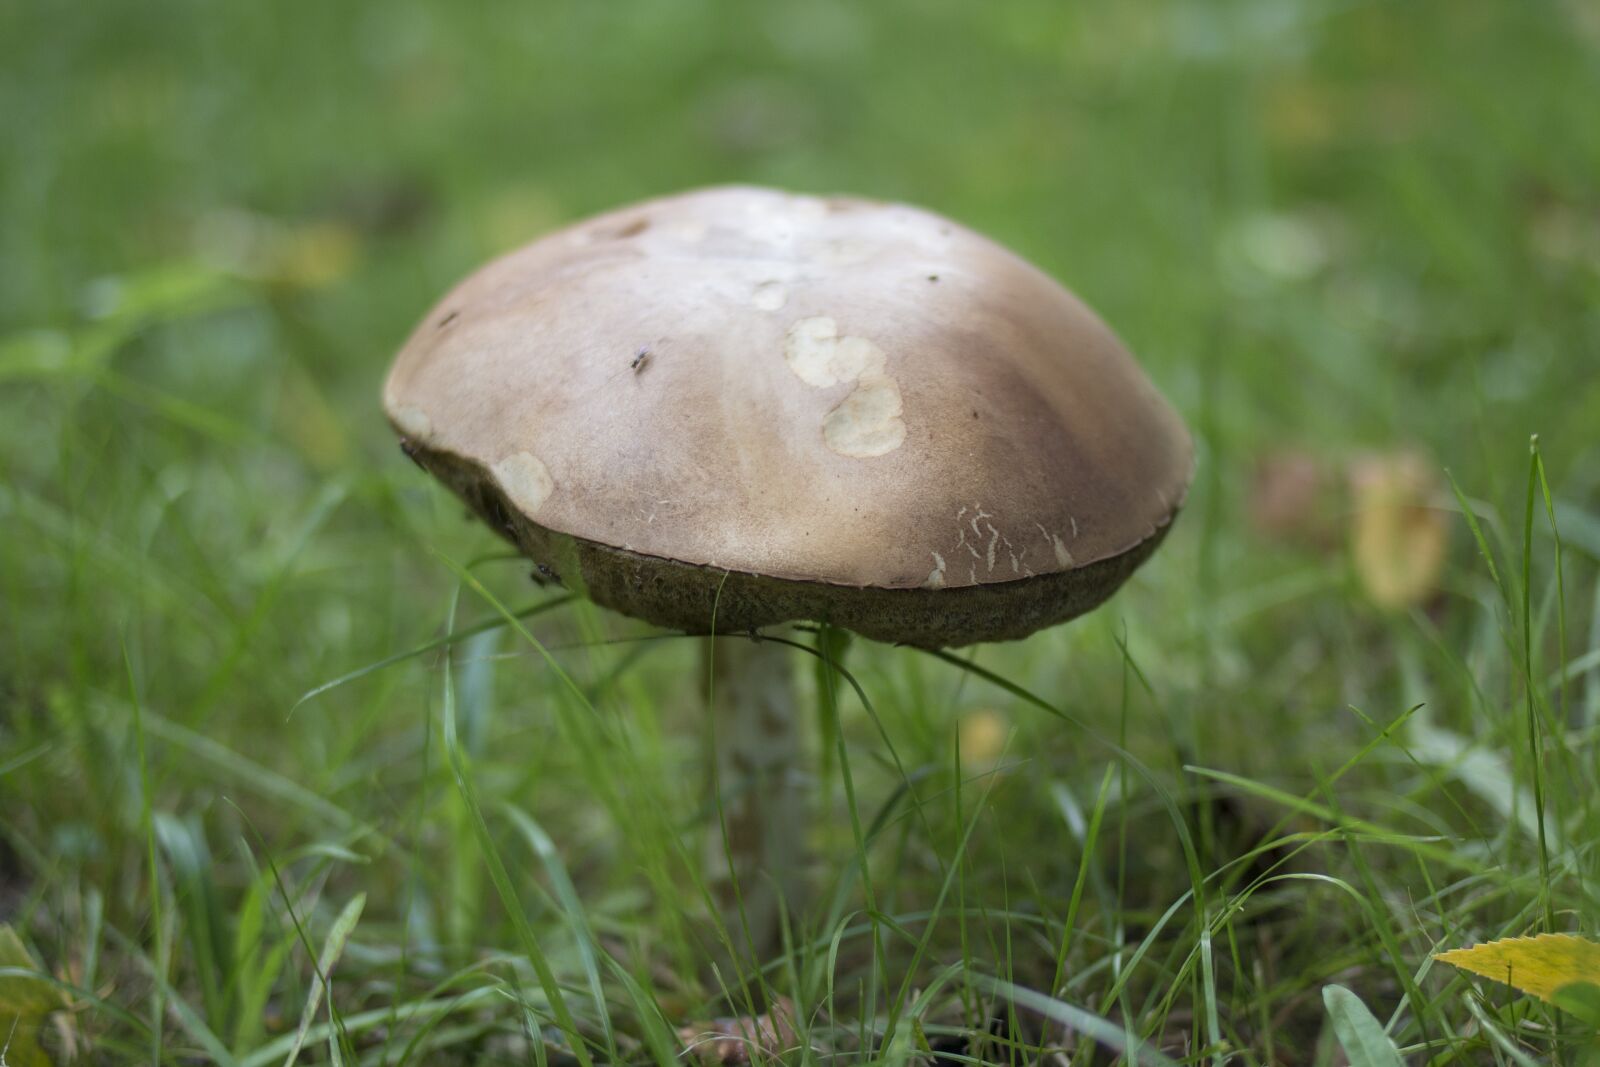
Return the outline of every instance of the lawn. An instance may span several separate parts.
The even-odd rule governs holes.
[[[559,3],[20,3],[0,5],[0,1024],[16,1017],[6,1063],[310,1063],[672,1063],[718,1056],[714,1043],[685,1052],[678,1029],[792,1004],[788,1062],[1338,1064],[1387,1062],[1352,1050],[1355,1031],[1419,1064],[1597,1063],[1592,1024],[1431,957],[1500,937],[1600,930],[1600,17],[1585,0],[1254,0]],[[1197,479],[1171,537],[1119,595],[1090,616],[1018,643],[930,653],[790,629],[814,765],[809,908],[761,967],[728,957],[708,909],[705,680],[696,640],[647,628],[530,581],[529,566],[401,455],[378,407],[387,362],[432,301],[476,264],[568,221],[643,196],[729,180],[913,201],[999,238],[1072,287],[1117,330],[1196,435]]]

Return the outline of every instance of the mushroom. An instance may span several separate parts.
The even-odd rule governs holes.
[[[1022,637],[1097,607],[1156,549],[1184,500],[1194,458],[1188,431],[1110,330],[1069,291],[1015,254],[953,221],[908,205],[721,186],[655,199],[571,225],[488,264],[455,287],[424,319],[398,354],[383,390],[384,407],[407,452],[551,576],[624,615],[695,634],[746,634],[797,619],[823,622],[881,641],[935,648]],[[771,947],[782,898],[799,900],[803,824],[795,701],[784,644],[720,637],[711,645],[717,767],[728,845],[713,832],[719,892],[737,881],[755,949]]]

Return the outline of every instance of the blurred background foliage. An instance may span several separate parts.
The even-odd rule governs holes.
[[[1429,774],[1394,752],[1341,802],[1484,838],[1474,857],[1535,870],[1526,807],[1531,780],[1507,620],[1442,478],[1446,467],[1483,514],[1503,571],[1516,576],[1530,432],[1540,432],[1566,545],[1574,657],[1593,647],[1600,499],[1600,9],[1585,0],[1143,0],[1121,3],[939,0],[505,4],[10,0],[0,4],[0,751],[5,908],[56,966],[82,976],[86,902],[98,894],[135,943],[147,938],[139,799],[189,816],[230,901],[254,882],[236,799],[276,852],[359,841],[380,867],[341,869],[342,898],[367,890],[367,963],[417,929],[458,946],[512,945],[473,866],[460,810],[412,810],[440,762],[426,763],[434,671],[379,672],[287,716],[307,689],[436,635],[454,579],[429,550],[465,561],[495,544],[400,459],[376,401],[386,362],[433,299],[474,265],[571,219],[633,199],[706,183],[748,182],[915,201],[996,236],[1072,286],[1116,328],[1198,433],[1202,466],[1189,509],[1160,558],[1105,612],[983,659],[1115,733],[1119,722],[1162,768],[1204,762],[1294,791],[1312,788],[1369,736],[1350,703],[1385,723],[1417,700],[1437,704],[1413,738]],[[695,704],[684,643],[616,665],[609,652],[568,652],[586,678],[618,671],[640,761],[592,803],[596,747],[549,705],[558,689],[507,641],[478,646],[468,737],[489,793],[539,812],[610,930],[689,974],[697,965],[662,894],[674,858],[623,817],[655,807],[687,820],[696,809]],[[1049,790],[1058,775],[1089,805],[1107,755],[1056,723],[966,691],[909,654],[858,646],[852,654],[909,766],[945,767],[955,720],[990,747],[1009,729],[1040,767],[994,795],[1002,813],[966,860],[1005,888],[1006,827],[1061,827]],[[1392,1006],[1406,982],[1363,917],[1334,903],[1278,934],[1286,985],[1243,968],[1223,992],[1236,1043],[1268,1063],[1272,1027],[1321,1015],[1296,989],[1381,960],[1349,980]],[[1188,887],[1177,848],[1155,807],[1131,806],[1135,853],[1114,879],[1147,922]],[[1439,939],[1524,929],[1529,886],[1395,922],[1416,964]],[[1589,830],[1598,693],[1590,682],[1580,720],[1546,706],[1549,728],[1579,730],[1551,773],[1560,815]],[[1535,573],[1542,668],[1553,671],[1549,537],[1541,531]],[[149,792],[142,788],[128,725],[135,693],[153,733]],[[1149,1034],[1199,1025],[1159,997],[1134,1014]],[[1468,751],[1491,754],[1490,784],[1446,794]],[[1123,633],[1151,688],[1129,706],[1118,643]],[[1020,879],[1038,888],[1074,870],[1065,851]],[[549,623],[551,641],[595,635],[616,620]],[[529,596],[514,567],[494,580],[509,603]],[[1403,896],[1405,856],[1371,877]],[[933,853],[960,835],[955,816],[928,829]],[[862,756],[880,799],[898,779]],[[431,887],[428,916],[396,887]],[[1350,949],[1323,965],[1331,926]],[[851,740],[870,750],[877,733],[857,720]]]
[[[673,4],[375,5],[11,4],[6,10],[0,309],[9,328],[66,324],[94,307],[94,281],[173,262],[235,267],[255,222],[294,231],[286,269],[308,282],[339,280],[303,308],[328,348],[312,366],[318,377],[361,393],[418,313],[444,286],[480,261],[569,219],[641,196],[712,182],[747,181],[919,201],[994,234],[1065,279],[1101,309],[1191,413],[1208,366],[1217,379],[1217,430],[1252,445],[1292,424],[1314,439],[1380,443],[1442,423],[1425,410],[1481,411],[1485,438],[1521,431],[1551,388],[1584,393],[1547,416],[1592,415],[1595,382],[1571,383],[1572,357],[1594,348],[1596,214],[1595,15],[1586,3],[1160,2],[1102,5],[1049,3],[745,4],[696,1]]]

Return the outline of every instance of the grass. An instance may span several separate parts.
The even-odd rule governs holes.
[[[1600,347],[1600,26],[1581,2],[1148,1],[1118,5],[842,3],[448,7],[415,2],[209,7],[172,0],[83,10],[26,1],[0,10],[0,910],[27,952],[0,962],[0,1001],[52,983],[71,999],[39,1036],[104,1062],[337,1063],[678,1063],[679,1027],[792,999],[805,1062],[1051,1063],[1336,1063],[1377,1024],[1410,1063],[1587,1063],[1582,1025],[1534,1000],[1431,964],[1433,951],[1551,929],[1600,936]],[[703,688],[693,640],[652,632],[546,589],[399,455],[376,407],[385,362],[432,299],[473,264],[567,219],[647,194],[727,179],[913,199],[995,234],[1064,279],[1112,321],[1198,434],[1200,477],[1173,537],[1125,590],[1094,615],[1018,644],[932,655],[800,630],[788,634],[814,722],[818,789],[812,908],[764,967],[731,966],[706,915]],[[1361,513],[1333,476],[1283,523],[1261,522],[1263,465],[1306,454],[1324,471],[1407,448],[1423,457],[1450,540],[1416,596],[1382,607],[1352,546]],[[958,752],[958,731],[980,713],[1005,724],[999,766]]]

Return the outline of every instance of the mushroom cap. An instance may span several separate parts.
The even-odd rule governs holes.
[[[1012,252],[948,219],[908,205],[797,195],[759,188],[718,187],[652,200],[569,226],[488,264],[456,286],[424,319],[399,353],[384,387],[384,409],[412,454],[533,557],[604,604],[667,626],[724,632],[797,618],[826,619],[878,638],[938,646],[1017,636],[1083,612],[1109,595],[1154,548],[1182,504],[1192,472],[1193,448],[1185,427],[1109,329],[1069,291]]]

